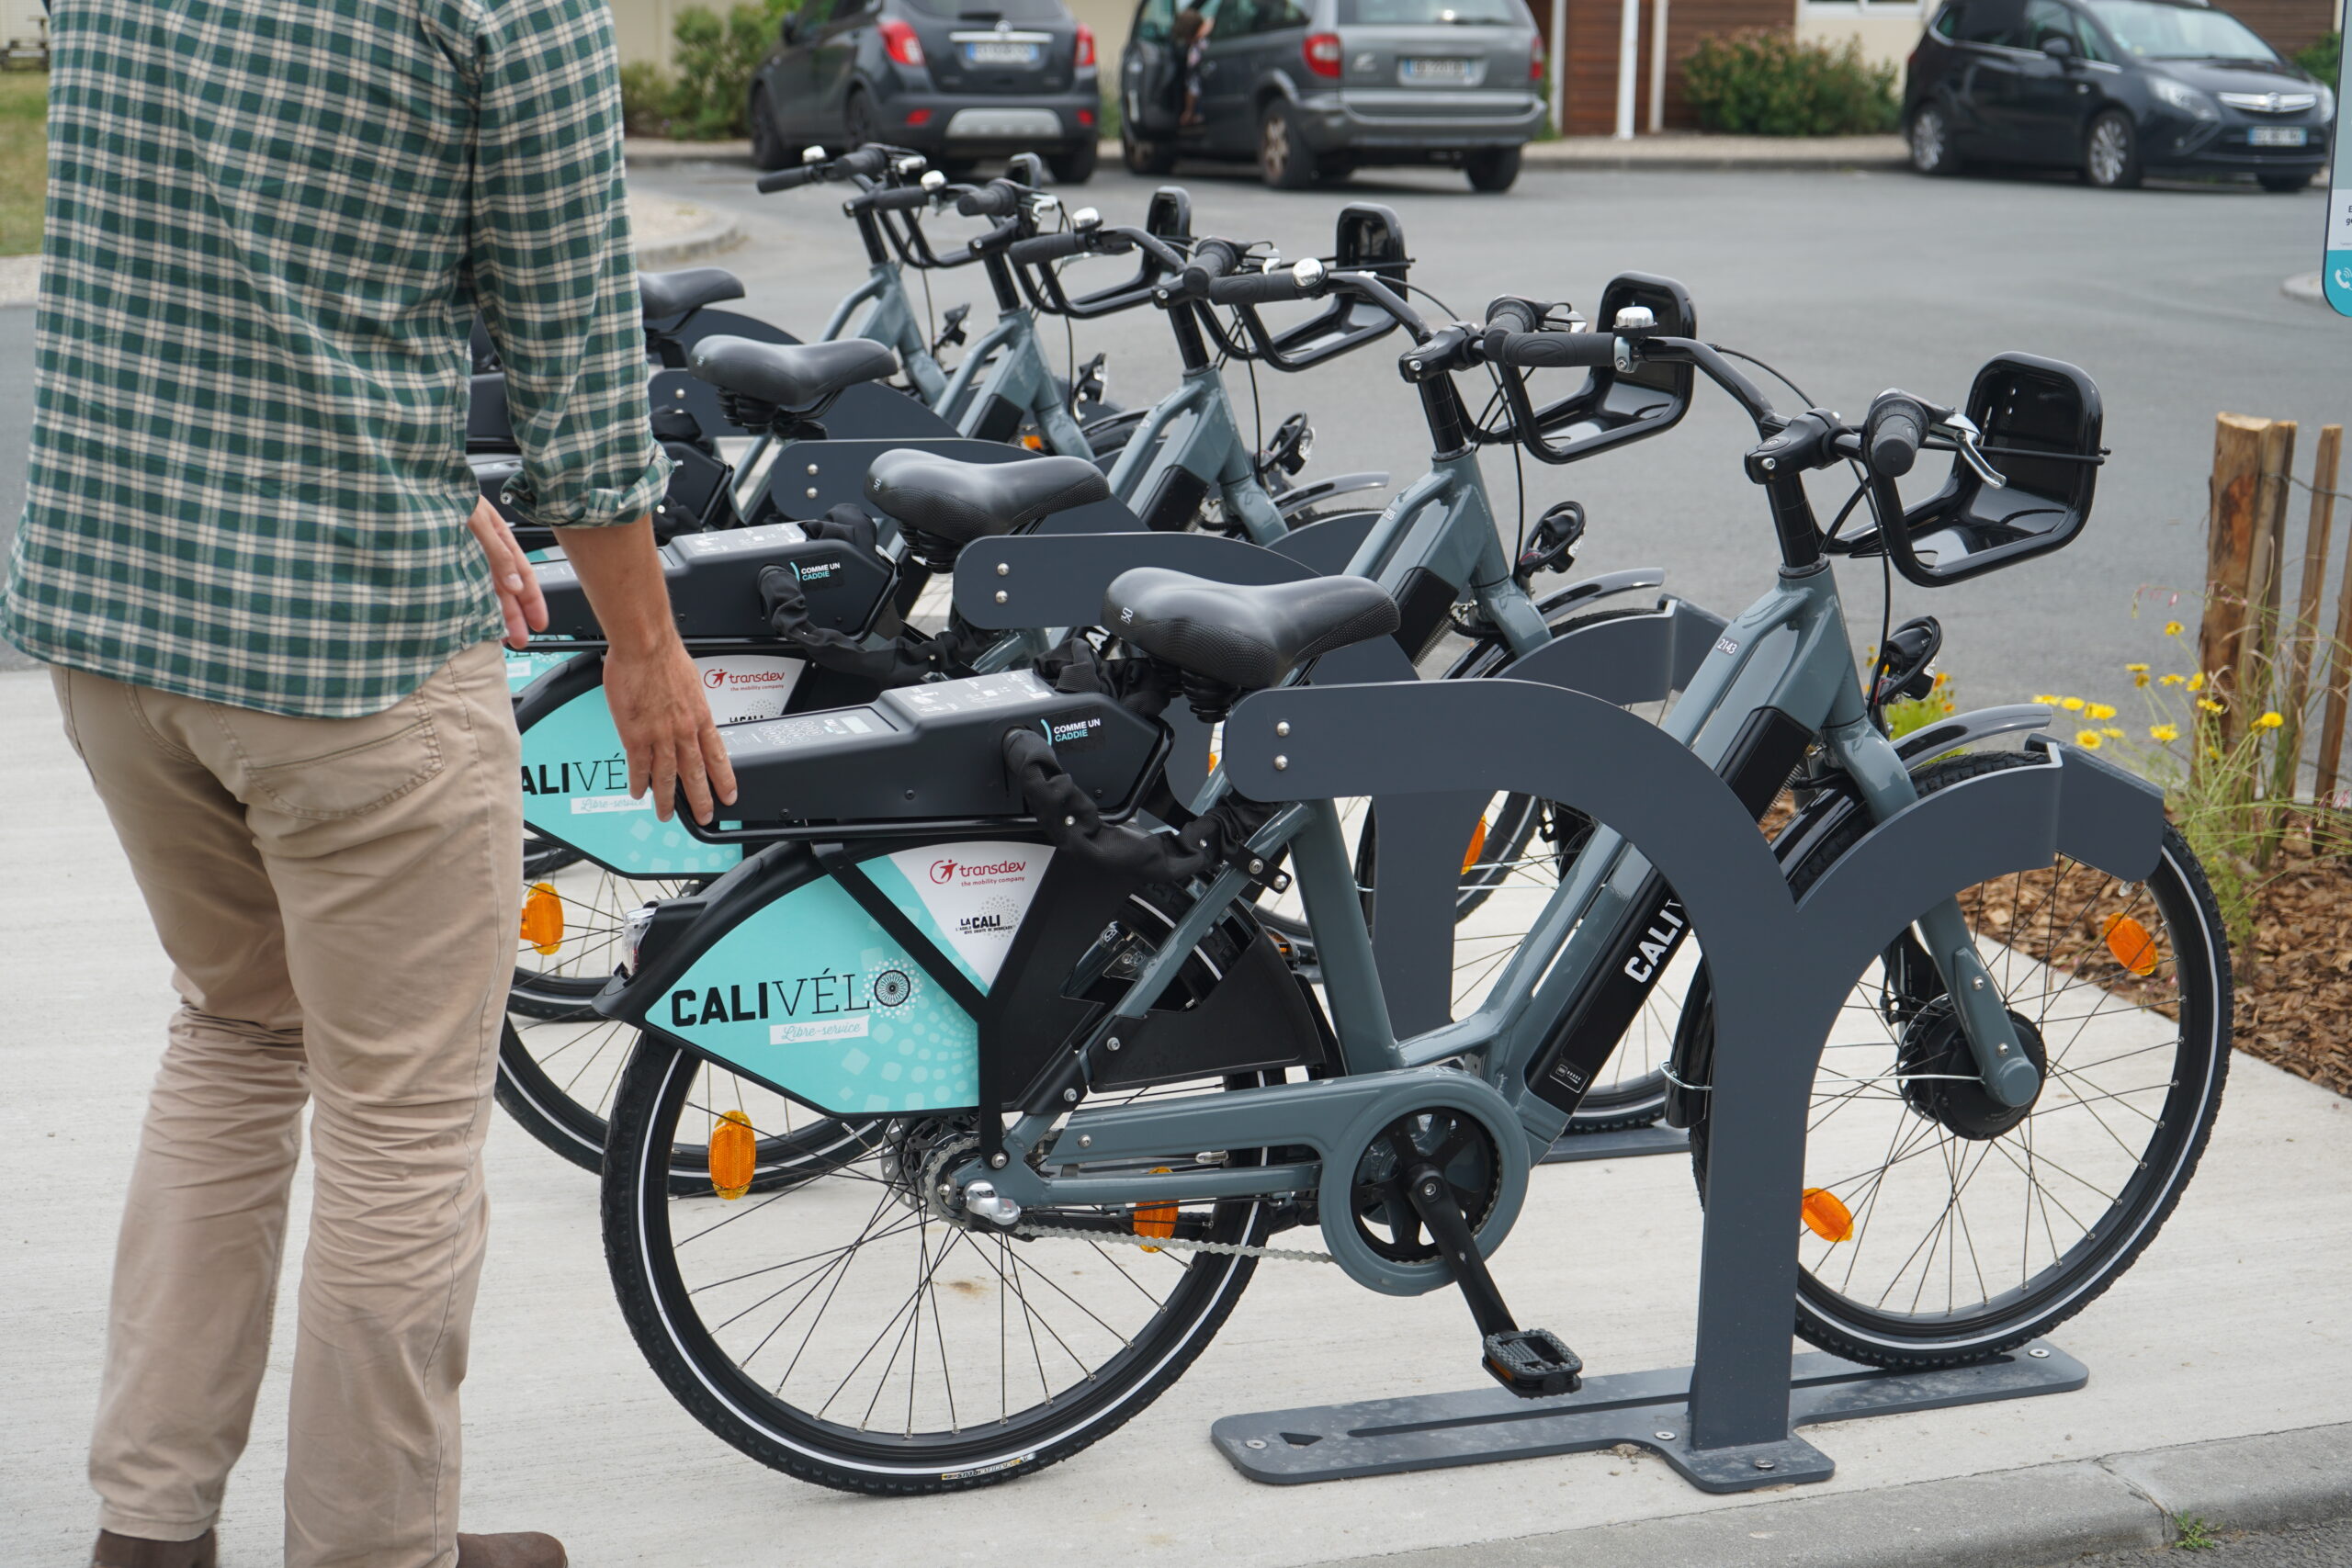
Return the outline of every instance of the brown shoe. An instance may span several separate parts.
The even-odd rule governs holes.
[[[569,1559],[561,1543],[551,1536],[537,1531],[484,1535],[458,1534],[458,1568],[567,1568]]]
[[[189,1540],[156,1540],[130,1537],[105,1530],[99,1531],[92,1556],[92,1568],[217,1568],[217,1537],[209,1529],[203,1535]]]

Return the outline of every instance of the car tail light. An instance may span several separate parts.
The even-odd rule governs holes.
[[[1334,79],[1340,77],[1342,53],[1341,41],[1336,33],[1324,32],[1307,35],[1303,43],[1304,62],[1308,71],[1317,76]]]
[[[911,110],[906,115],[905,124],[910,127],[922,127],[927,125],[932,118],[932,110],[927,107],[919,107]]]
[[[878,29],[889,59],[901,66],[921,67],[925,64],[924,51],[920,39],[912,27],[903,20],[891,18],[881,21]]]
[[[1094,110],[1081,107],[1076,112],[1076,118],[1080,127],[1092,128],[1096,122],[1096,115]]]
[[[1076,28],[1075,42],[1074,67],[1082,68],[1095,65],[1097,62],[1097,50],[1095,37],[1091,28],[1082,23]]]
[[[1530,82],[1540,82],[1544,77],[1547,62],[1547,51],[1544,38],[1539,31],[1534,36],[1531,51],[1529,76]]]

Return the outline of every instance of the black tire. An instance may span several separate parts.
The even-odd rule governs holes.
[[[2314,170],[2295,174],[2258,175],[2257,181],[2263,190],[2274,193],[2284,194],[2299,192],[2307,188],[2312,179]]]
[[[2110,189],[2137,189],[2144,176],[2133,118],[2121,109],[2109,109],[2096,118],[2085,132],[2081,168],[2084,180],[2097,187]]]
[[[843,131],[845,151],[854,151],[880,141],[877,118],[871,96],[862,87],[855,87],[848,93],[843,110]]]
[[[1285,190],[1310,189],[1316,179],[1316,156],[1296,126],[1295,113],[1285,102],[1277,98],[1262,110],[1260,122],[1259,166],[1262,181],[1268,187]]]
[[[1124,164],[1130,173],[1144,176],[1164,175],[1173,171],[1178,161],[1175,142],[1138,139],[1123,127],[1121,138],[1122,157]]]
[[[651,1366],[684,1407],[722,1439],[760,1462],[814,1483],[865,1494],[910,1495],[970,1489],[1014,1478],[1068,1457],[1117,1428],[1171,1384],[1213,1337],[1250,1280],[1254,1258],[1162,1251],[1101,1262],[1138,1249],[1046,1236],[1014,1243],[988,1226],[977,1233],[924,1210],[911,1218],[885,1177],[926,1126],[920,1119],[895,1122],[866,1157],[712,1222],[729,1226],[723,1253],[706,1248],[682,1266],[681,1252],[704,1234],[695,1207],[671,1198],[662,1168],[694,1069],[686,1055],[650,1041],[641,1043],[626,1074],[603,1186],[606,1256],[625,1319]],[[897,1375],[904,1331],[875,1379],[873,1401],[858,1382],[836,1419],[791,1402],[830,1385],[896,1293],[911,1276],[916,1285],[836,1389],[849,1388],[899,1320],[928,1316],[935,1337],[944,1312],[957,1315],[953,1342],[964,1349],[966,1327],[995,1316],[1001,1353],[958,1410],[944,1337],[932,1374],[949,1389],[947,1405],[925,1399],[922,1431],[915,1430],[921,1360],[908,1365],[903,1433],[869,1429],[865,1422]],[[1077,1255],[1102,1279],[1090,1285],[1053,1282],[1055,1292],[1109,1290],[1080,1307],[1145,1320],[1131,1332],[1096,1316],[1103,1339],[1034,1284]],[[1266,1233],[1264,1203],[1228,1200],[1199,1212],[1209,1240],[1257,1244]],[[912,1270],[877,1269],[846,1291],[863,1249],[894,1238]],[[837,1365],[809,1348],[837,1304],[853,1325]],[[838,1196],[875,1214],[847,1245],[825,1247],[825,1224],[856,1225],[855,1213],[826,1208]],[[1013,1351],[1035,1361],[1042,1402],[1012,1409],[1014,1385],[1030,1375]],[[975,1280],[948,1279],[944,1303],[934,1281],[953,1258],[977,1262]],[[824,1293],[795,1349],[785,1328],[822,1286]],[[1057,1353],[1086,1374],[1057,1389],[1046,1365]],[[1167,1293],[1158,1298],[1133,1275],[1115,1283],[1130,1260]],[[1142,1290],[1152,1310],[1108,1304],[1134,1299],[1128,1286]],[[1099,1366],[1068,1340],[1106,1347]],[[757,1303],[707,1324],[737,1304],[731,1287]],[[769,1262],[769,1249],[818,1268]],[[1035,1338],[1041,1308],[1058,1314]],[[767,1304],[799,1291],[788,1311]],[[883,1418],[897,1427],[896,1391]],[[1022,1317],[1006,1327],[1014,1298]]]
[[[782,169],[798,161],[797,152],[789,146],[775,124],[770,96],[764,84],[753,87],[747,112],[753,161],[763,171]]]
[[[1326,186],[1342,185],[1351,179],[1356,171],[1357,165],[1351,158],[1344,154],[1322,157],[1317,164],[1317,183]]]
[[[1920,174],[1936,177],[1950,176],[1960,172],[1963,164],[1954,147],[1951,122],[1948,108],[1931,99],[1915,110],[1904,130],[1912,168]]]
[[[1800,1277],[1795,1333],[1829,1352],[1885,1368],[1922,1370],[1984,1359],[2050,1331],[2085,1307],[2132,1266],[2173,1210],[2207,1143],[2226,1080],[2232,1028],[2230,964],[2220,912],[2196,858],[2177,831],[2167,827],[2157,870],[2128,890],[2105,874],[2062,859],[2045,894],[2016,876],[1961,895],[1973,931],[2017,931],[1986,962],[2052,1068],[2040,1100],[2010,1126],[1972,1121],[1989,1101],[1973,1084],[1946,1092],[1925,1057],[1903,1078],[1898,1066],[1941,1001],[1891,976],[1934,974],[1909,931],[1889,950],[1875,985],[1865,976],[1839,1029],[1883,1032],[1887,1041],[1833,1042],[1825,1049],[1808,1132],[1806,1190],[1845,1193],[1852,1249],[1835,1285],[1828,1264],[1849,1240],[1799,1235],[1809,1258]],[[1875,1216],[1908,1207],[1935,1219],[1915,1247],[1903,1228],[1882,1251],[1899,1258],[1894,1275],[1869,1305],[1851,1295]],[[2112,1013],[2096,1052],[2119,1030],[2176,1031],[2168,1063],[2163,1043],[2141,1046],[2066,1066],[2113,992],[2138,987],[2142,999]],[[1867,815],[1855,811],[1803,849],[1788,875],[1798,897],[1870,829]],[[1917,771],[1923,795],[2008,768],[2046,765],[2025,754],[2004,752],[1966,755]],[[1684,1010],[1688,1064],[1708,1061],[1713,1012],[1702,974]],[[1842,1179],[1828,1177],[1845,1147],[1880,1149],[1877,1125],[1832,1126],[1849,1112],[1894,1124],[1876,1166]],[[2025,1177],[2019,1239],[1983,1207],[2012,1173]],[[1704,1201],[1711,1095],[1692,1094],[1693,1169]],[[2103,933],[2125,916],[2140,926],[2126,941],[2150,963],[2143,985]],[[1916,1311],[1937,1274],[1946,1275],[1947,1311]],[[1915,1260],[1920,1276],[1906,1310],[1886,1311],[1888,1297],[1906,1287]],[[2104,1066],[2143,1086],[2117,1091],[2087,1075]],[[1973,1223],[1962,1196],[1992,1169]],[[2025,949],[2038,940],[2064,964],[2044,964]],[[2014,1249],[2020,1279],[1997,1290]],[[2068,1185],[2054,1198],[2043,1185],[2042,1169]],[[2094,1221],[2086,1189],[2109,1204]],[[1937,1257],[1937,1236],[1965,1238],[1951,1242],[1950,1257]],[[1973,1288],[1983,1299],[1963,1307],[1957,1297]],[[2027,1273],[2037,1247],[2052,1260]],[[1888,1049],[1898,1054],[1882,1080]]]
[[[1096,171],[1099,154],[1099,143],[1090,138],[1061,152],[1049,155],[1046,161],[1058,185],[1072,186],[1088,184]]]
[[[1521,148],[1514,147],[1482,149],[1465,154],[1462,169],[1473,190],[1487,193],[1507,192],[1516,181],[1521,166]]]

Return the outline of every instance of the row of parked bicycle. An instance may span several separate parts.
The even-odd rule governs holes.
[[[872,269],[811,343],[720,307],[742,288],[715,268],[641,278],[654,429],[679,465],[658,524],[679,627],[703,666],[741,793],[727,822],[662,821],[626,793],[591,610],[559,558],[543,560],[549,631],[514,662],[529,840],[500,1100],[555,1153],[603,1174],[607,1251],[623,1309],[647,1358],[696,1417],[742,1450],[802,1478],[860,1491],[922,1492],[1001,1481],[1084,1448],[1148,1404],[1204,1348],[1263,1258],[1334,1263],[1377,1292],[1464,1290],[1490,1375],[1530,1398],[1575,1388],[1580,1363],[1559,1336],[1516,1324],[1483,1263],[1521,1214],[1531,1166],[1563,1134],[1668,1120],[1689,1130],[1705,1198],[1714,1019],[1702,932],[1639,845],[1538,790],[1499,790],[1476,804],[1250,799],[1231,779],[1247,747],[1264,787],[1310,738],[1244,720],[1300,684],[1507,681],[1571,688],[1646,716],[1761,821],[1797,897],[1923,796],[2061,760],[2040,707],[1993,708],[1891,740],[1886,705],[1925,690],[1942,632],[1921,616],[1855,660],[1831,562],[1863,557],[1932,588],[2064,547],[2086,523],[2101,454],[2098,392],[2078,368],[2021,352],[1993,358],[1959,407],[1883,391],[1861,419],[1777,409],[1671,279],[1627,271],[1603,287],[1591,317],[1542,298],[1497,298],[1476,321],[1424,313],[1396,215],[1369,203],[1341,209],[1331,254],[1283,262],[1269,243],[1197,234],[1184,192],[1162,187],[1137,225],[1064,209],[1030,166],[985,186],[954,186],[910,153],[875,146],[761,179],[839,191]],[[1926,1368],[1996,1356],[2076,1312],[2137,1257],[2188,1181],[2219,1102],[2231,1026],[2225,942],[2195,857],[2169,829],[2153,860],[1987,878],[1889,930],[1822,1050],[1810,1093],[1797,1332],[1878,1366]],[[1573,502],[1515,519],[1487,491],[1483,448],[1568,465],[1672,430],[1704,377],[1747,413],[1780,565],[1759,601],[1729,621],[1661,592],[1655,570],[1568,580],[1586,516]],[[1304,479],[1313,433],[1302,415],[1246,435],[1224,368],[1301,372],[1401,335],[1397,374],[1428,427],[1430,468],[1375,506],[1385,474]],[[1054,372],[1036,322],[1156,309],[1180,350],[1180,382],[1147,408],[1106,401],[1100,357]],[[961,306],[928,332],[908,276],[964,270],[987,280],[998,319],[971,342]],[[481,348],[472,434],[486,491],[514,468],[493,356]],[[1065,269],[1099,257],[1134,260],[1111,285],[1076,293]],[[1924,501],[1899,492],[1923,449],[1952,462]],[[1397,733],[1391,747],[1477,750],[1478,733]],[[1806,476],[1852,481],[1826,527]],[[951,246],[933,236],[952,212],[989,226]]]

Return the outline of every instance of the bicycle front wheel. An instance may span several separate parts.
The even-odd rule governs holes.
[[[2003,1108],[1984,1091],[1940,980],[1916,935],[1907,930],[1859,977],[1816,1067],[1807,1132],[1796,1333],[1826,1350],[1881,1367],[1918,1370],[1984,1359],[2052,1330],[2111,1286],[2153,1239],[2189,1180],[2210,1134],[2227,1076],[2233,1000],[2226,943],[2214,898],[2187,841],[2167,827],[2157,868],[2143,882],[2128,885],[2071,859],[1971,887],[1957,901],[2022,1046],[2043,1071],[2042,1089],[2029,1108]],[[1800,896],[1871,826],[1858,811],[1792,867],[1791,888]],[[2004,768],[2041,765],[2018,753],[1986,753],[1936,764],[1914,776],[1923,795]],[[1685,1010],[1687,1062],[1711,1061],[1713,1010],[1702,977]],[[1712,1094],[1693,1095],[1693,1162],[1704,1199]]]

